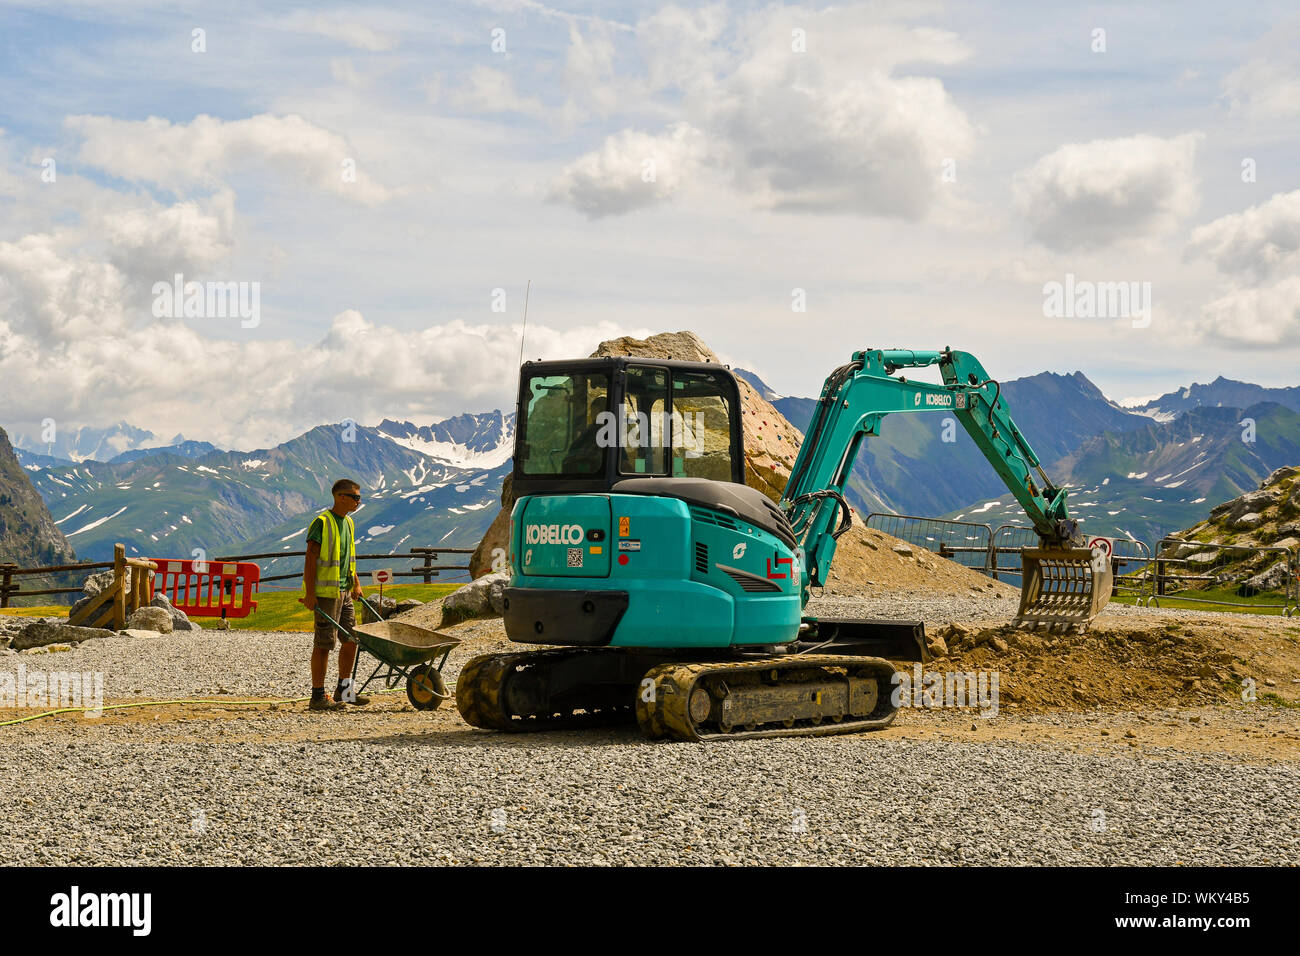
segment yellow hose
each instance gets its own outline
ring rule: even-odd
[[[177,699],[158,701],[145,701],[105,706],[101,708],[63,708],[35,714],[12,720],[0,722],[0,727],[19,724],[54,715],[66,713],[84,713],[91,710],[104,711],[139,707],[158,706],[177,704],[224,704],[247,705],[294,703],[310,701],[310,697],[256,700],[200,699]],[[397,692],[398,688],[391,688],[371,692],[376,694]]]

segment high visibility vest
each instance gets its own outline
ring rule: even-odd
[[[340,568],[342,545],[336,524],[328,509],[319,515],[323,525],[321,546],[316,566],[315,596],[323,598],[337,598],[340,593]],[[356,575],[355,532],[353,520],[350,515],[344,517],[344,532],[348,545],[348,552],[350,556],[350,571],[354,580]]]

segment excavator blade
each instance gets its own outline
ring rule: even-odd
[[[1026,548],[1022,550],[1022,588],[1015,625],[1086,628],[1109,602],[1112,592],[1113,579],[1110,561],[1104,558],[1095,559],[1091,550],[1079,548],[1071,549]]]

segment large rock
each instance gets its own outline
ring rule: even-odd
[[[443,623],[448,624],[470,618],[499,616],[504,613],[504,588],[508,585],[510,575],[508,569],[482,576],[444,598],[442,603]]]
[[[12,639],[11,646],[16,650],[55,644],[67,644],[116,636],[114,631],[100,628],[89,628],[39,621],[29,624]]]
[[[83,583],[83,593],[88,597],[94,597],[112,585],[114,578],[114,572],[111,568],[89,575]],[[129,566],[125,568],[126,586],[129,594],[133,581],[134,569]],[[148,572],[152,578],[154,572]]]
[[[512,475],[507,475],[503,482],[500,510],[469,560],[470,575],[475,579],[503,568],[504,564],[493,567],[494,556],[502,558],[508,555],[510,546],[510,517],[515,501],[512,486]]]
[[[1236,518],[1232,523],[1234,528],[1244,530],[1250,530],[1259,527],[1263,522],[1263,515],[1253,511],[1244,514]]]
[[[190,621],[185,612],[175,607],[163,593],[159,592],[155,594],[150,606],[164,609],[170,615],[172,622],[172,631],[183,631],[198,630],[199,626]]]
[[[1260,483],[1260,488],[1263,489],[1284,479],[1290,477],[1300,474],[1300,468],[1292,466],[1284,466],[1274,470],[1274,471]]]
[[[1242,584],[1242,588],[1249,591],[1262,591],[1279,590],[1285,587],[1288,575],[1288,563],[1284,560],[1280,560],[1264,571],[1249,578]]]
[[[163,607],[145,606],[139,608],[128,616],[126,623],[126,630],[148,630],[163,633],[171,633],[173,629],[172,615]]]

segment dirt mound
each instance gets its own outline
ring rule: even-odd
[[[1124,710],[1243,702],[1242,691],[1253,691],[1257,699],[1294,707],[1300,699],[1300,628],[1278,618],[1245,621],[1235,616],[1205,616],[1172,621],[1168,617],[1120,622],[1102,617],[1084,634],[1055,635],[1010,626],[986,627],[956,624],[927,628],[929,638],[943,641],[931,649],[942,654],[925,667],[928,671],[998,671],[1002,705],[1029,711],[1106,709]]]
[[[822,595],[836,597],[877,597],[881,591],[905,591],[932,594],[975,594],[1010,599],[1008,614],[1013,614],[1018,604],[1019,589],[993,580],[985,575],[877,530],[865,527],[855,516],[852,527],[839,538],[828,581]]]

